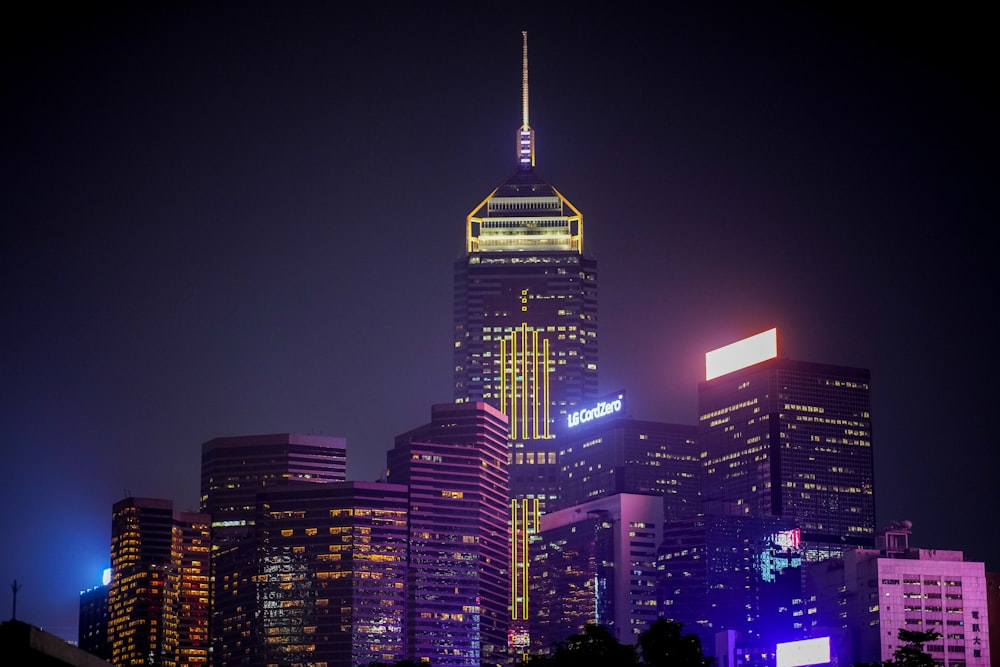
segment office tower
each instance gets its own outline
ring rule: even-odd
[[[409,486],[409,568],[407,578],[406,658],[415,661],[427,660],[436,667],[474,667],[507,663],[508,589],[505,573],[509,559],[507,418],[485,402],[433,405],[430,423],[396,437],[394,447],[387,454],[388,481]]]
[[[557,507],[564,508],[597,498],[623,493],[655,494],[663,496],[666,520],[674,520],[693,516],[701,512],[700,493],[702,458],[697,445],[697,426],[636,420],[627,415],[625,392],[618,392],[571,412],[558,436],[561,492]]]
[[[936,664],[969,667],[986,667],[991,661],[988,604],[984,563],[967,561],[961,551],[914,548],[909,546],[910,524],[893,524],[879,536],[878,548],[846,551],[843,556],[812,565],[808,570],[810,601],[816,608],[816,626],[847,629],[853,663],[871,663],[893,659],[894,651],[903,644],[898,637],[899,630],[934,631],[941,636],[923,646]]]
[[[216,438],[202,444],[201,487],[201,511],[213,515],[213,546],[218,547],[232,543],[249,535],[254,521],[256,494],[263,489],[290,482],[308,482],[321,483],[346,480],[346,442],[344,438],[301,434],[283,433]]]
[[[108,638],[112,654],[111,662],[118,666],[155,664],[170,665],[205,665],[208,661],[208,616],[210,537],[210,516],[194,513],[175,513],[170,500],[130,497],[113,505],[111,556],[112,572],[108,596],[109,611]]]
[[[406,486],[371,482],[346,482],[325,484],[290,484],[259,492],[254,536],[217,552],[217,634],[212,638],[216,664],[253,666],[305,664],[325,664],[331,667],[365,667],[374,662],[391,664],[403,659],[408,494]]]
[[[792,519],[800,529],[804,556],[809,563],[842,553],[846,548],[874,545],[873,459],[872,454],[869,370],[790,360],[777,355],[777,331],[773,329],[706,354],[707,380],[699,384],[699,445],[707,452],[703,496],[707,512]]]
[[[718,515],[703,515],[667,523],[657,557],[657,598],[660,615],[682,623],[686,631],[698,635],[706,654],[721,658],[714,648],[717,633],[733,632],[738,639],[739,665],[759,664],[761,655],[770,655],[773,664],[774,643],[805,637],[800,534],[793,521],[779,518]]]
[[[80,604],[77,645],[81,649],[104,660],[111,660],[111,647],[108,641],[110,568],[105,571],[104,580],[101,585],[95,586],[80,593]]]
[[[544,653],[556,643],[581,632],[586,623],[605,625],[620,642],[635,644],[639,635],[657,618],[656,593],[656,552],[662,536],[663,506],[661,497],[653,495],[618,494],[545,514],[541,518],[538,544],[533,551],[530,590],[534,612],[530,625],[532,651]]]
[[[516,170],[469,213],[466,220],[466,254],[455,263],[454,370],[454,401],[487,402],[508,416],[510,441],[513,449],[511,497],[515,500],[510,516],[514,535],[531,533],[539,514],[558,493],[558,465],[552,427],[576,405],[598,395],[597,326],[597,261],[584,254],[583,214],[536,171],[534,131],[529,126],[527,36],[522,33],[522,122],[516,134]],[[516,546],[528,542],[518,537],[513,555],[514,590],[520,590],[527,579],[528,555]],[[527,624],[527,601],[514,598],[512,605],[513,620]]]

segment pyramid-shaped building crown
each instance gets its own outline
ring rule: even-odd
[[[467,217],[467,252],[556,251],[583,252],[583,215],[560,193],[535,171],[534,134],[528,122],[527,35],[522,32],[522,123],[517,132],[517,171],[484,199]]]

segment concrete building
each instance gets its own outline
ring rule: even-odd
[[[3,664],[20,667],[112,667],[112,664],[53,635],[39,628],[13,618],[0,624],[0,656],[3,660]]]

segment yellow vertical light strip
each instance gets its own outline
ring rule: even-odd
[[[517,553],[518,539],[517,535],[518,503],[517,499],[512,499],[510,508],[511,534],[511,552],[510,556],[511,572],[511,584],[510,588],[511,602],[511,618],[516,620],[518,608],[517,597],[518,586],[517,582],[518,578],[518,565]]]
[[[528,581],[529,558],[528,543],[529,534],[528,527],[528,509],[529,499],[522,500],[524,528],[522,532],[522,558],[523,562],[522,577],[522,585],[523,595],[521,607],[521,619],[527,619]]]
[[[528,438],[527,423],[528,412],[527,379],[528,375],[526,347],[527,349],[527,324],[522,322],[521,333],[521,381],[520,385],[521,393],[521,425],[521,436],[524,440]]]
[[[550,408],[551,404],[550,400],[549,369],[549,340],[547,337],[543,339],[544,387],[543,395],[544,405],[544,438],[551,438],[550,427]]]
[[[506,362],[507,342],[506,338],[502,338],[500,342],[500,410],[503,414],[507,415],[506,396]]]
[[[511,398],[510,419],[509,427],[512,439],[517,439],[517,392],[518,388],[517,377],[517,332],[512,330],[511,335],[510,358],[510,394]]]
[[[533,330],[532,351],[532,435],[533,439],[538,439],[540,434],[538,424],[539,417],[538,354],[538,342],[539,338],[537,330]]]

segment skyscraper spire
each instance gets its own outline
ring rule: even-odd
[[[527,31],[522,31],[522,123],[517,134],[517,155],[519,167],[523,169],[528,169],[533,167],[535,163],[534,148],[534,133],[529,124],[528,101],[528,64]]]

